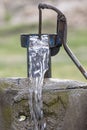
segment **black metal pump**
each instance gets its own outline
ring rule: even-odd
[[[47,35],[49,40],[50,55],[49,59],[50,59],[49,65],[49,69],[45,76],[46,77],[50,78],[51,76],[51,56],[55,56],[59,51],[61,46],[63,45],[64,48],[67,53],[72,60],[78,68],[82,74],[83,74],[86,79],[87,79],[87,73],[76,57],[72,52],[66,43],[67,33],[67,23],[66,18],[62,12],[56,8],[50,5],[44,4],[40,4],[38,5],[39,13],[39,30],[38,34],[22,34],[21,37],[21,46],[27,48],[27,67],[28,71],[26,72],[29,72],[29,56],[28,58],[29,54],[28,56],[29,52],[29,40],[31,36],[33,37],[38,36],[39,40],[40,38],[41,40],[43,35]],[[57,14],[57,25],[56,34],[42,34],[42,9],[50,9],[56,12]],[[29,73],[27,75],[29,78]]]
[[[38,36],[39,39],[42,39],[42,36],[44,35],[48,36],[49,41],[48,42],[50,50],[49,65],[49,70],[46,72],[45,77],[46,77],[50,78],[51,76],[51,56],[54,56],[59,52],[60,48],[61,47],[63,42],[65,41],[64,38],[66,39],[65,33],[66,34],[65,32],[64,34],[65,28],[64,30],[64,25],[66,22],[65,16],[60,11],[54,7],[50,5],[44,4],[39,4],[38,8],[39,10],[39,27],[38,34],[22,34],[21,37],[21,46],[27,48],[27,73],[28,71],[27,75],[29,78],[29,48],[28,50],[29,46],[29,42],[30,42],[29,40],[31,36],[33,37]],[[46,34],[42,34],[42,9],[51,9],[57,13],[57,29],[55,34]]]

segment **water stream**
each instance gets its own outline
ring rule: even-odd
[[[41,41],[38,37],[39,36],[31,36],[29,40],[30,40],[29,47],[29,77],[31,81],[32,85],[31,89],[30,87],[29,90],[29,105],[31,117],[31,120],[33,124],[33,126],[32,130],[44,130],[46,127],[46,123],[44,119],[43,112],[43,108],[42,93],[42,89],[44,77],[45,72],[48,70],[49,55],[49,51],[48,38],[46,35],[44,35],[41,37]]]

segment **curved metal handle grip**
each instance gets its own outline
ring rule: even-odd
[[[65,17],[63,13],[59,10],[53,6],[52,5],[44,4],[40,3],[38,6],[39,9],[50,9],[55,11],[56,13],[61,15]]]
[[[67,31],[67,23],[66,19],[64,15],[61,11],[54,7],[50,5],[44,4],[39,4],[38,9],[39,7],[39,33],[41,36],[41,32],[42,20],[42,14],[41,9],[46,9],[44,8],[48,9],[52,9],[53,10],[58,14],[57,19],[57,35],[60,31],[60,34],[62,31],[63,37],[63,46],[65,50],[69,56],[75,64],[86,79],[87,79],[87,73],[85,69],[83,67],[79,61],[73,53],[66,43]]]
[[[38,6],[39,12],[39,34],[41,35],[42,21],[42,13],[41,9],[50,9],[56,12],[58,16],[57,17],[57,35],[59,31],[63,32],[64,30],[63,26],[64,24],[65,22],[66,24],[66,19],[63,13],[59,10],[53,6],[47,4],[43,4],[41,2]]]

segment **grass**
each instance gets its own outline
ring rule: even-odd
[[[26,68],[27,68],[26,58],[26,49],[21,47],[20,42],[20,34],[24,32],[27,33],[37,33],[37,26],[35,25],[21,25],[19,26],[12,26],[14,27],[8,26],[4,27],[0,29],[0,77],[26,77],[27,73]],[[52,77],[66,79],[71,79],[83,81],[87,81],[84,78],[67,55],[63,48],[63,46],[60,50],[59,54],[52,58]],[[87,59],[86,55],[87,49],[87,30],[78,30],[70,29],[68,32],[68,39],[67,37],[68,44],[78,58],[86,69],[87,69]],[[50,29],[48,29],[48,25],[47,27],[47,31],[48,30],[50,30],[50,34],[52,31],[51,25],[50,28]],[[46,30],[46,28],[42,31],[45,32]]]

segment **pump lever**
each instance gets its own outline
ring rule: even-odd
[[[65,50],[69,56],[78,68],[85,78],[87,79],[87,72],[81,64],[77,58],[68,46],[64,41],[63,45]]]
[[[50,5],[44,4],[39,4],[38,8],[41,9],[46,9],[44,8],[49,9],[51,9],[57,12],[58,13],[58,17],[57,21],[59,22],[57,29],[57,34],[59,30],[59,32],[64,32],[63,35],[63,42],[62,43],[65,50],[71,59],[75,64],[80,71],[87,80],[87,72],[86,71],[77,58],[71,50],[67,44],[67,40],[66,42],[67,36],[67,22],[66,18],[62,12],[56,8]]]
[[[63,25],[64,33],[63,43],[62,43],[64,48],[68,55],[75,64],[80,71],[87,80],[87,72],[82,65],[75,55],[71,50],[67,44],[67,21],[65,16],[65,21]]]

